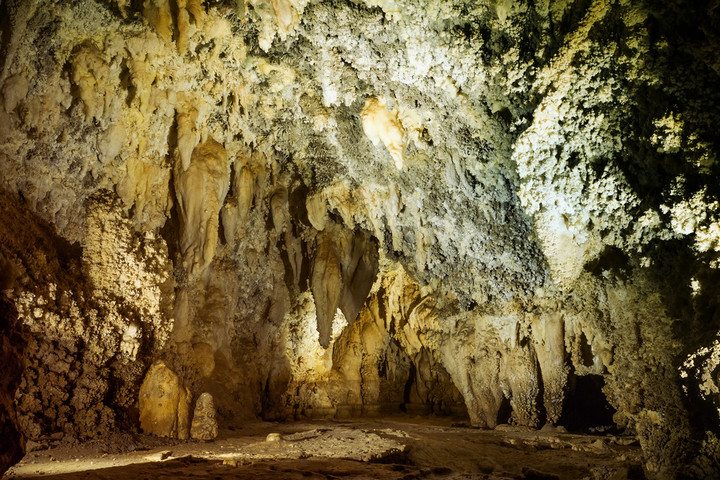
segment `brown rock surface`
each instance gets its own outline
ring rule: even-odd
[[[17,313],[14,309],[13,304],[5,297],[7,291],[13,288],[15,279],[14,275],[16,267],[4,257],[3,252],[0,251],[0,282],[0,361],[2,368],[0,375],[0,475],[22,458],[25,452],[25,439],[17,421],[14,402],[14,396],[22,371],[21,361],[24,351],[25,341],[17,321]]]
[[[14,478],[91,479],[153,478],[165,476],[180,479],[207,477],[220,479],[283,478],[294,479],[332,477],[375,479],[401,479],[410,476],[456,480],[482,478],[505,480],[521,478],[558,478],[564,480],[583,478],[633,478],[641,474],[641,451],[637,445],[624,445],[626,437],[602,437],[531,431],[516,427],[491,431],[452,426],[448,420],[435,418],[415,419],[392,417],[375,421],[367,419],[348,422],[315,421],[310,423],[275,424],[247,422],[239,432],[222,436],[213,443],[181,442],[173,445],[153,443],[147,440],[137,439],[112,455],[102,455],[107,446],[97,442],[33,453],[9,472]],[[597,441],[604,444],[601,450],[596,449]]]
[[[197,399],[192,420],[190,432],[191,438],[199,440],[214,440],[218,434],[218,423],[216,417],[216,411],[212,395],[204,391]]]
[[[187,439],[189,435],[190,409],[190,392],[181,382],[180,378],[161,361],[156,361],[150,367],[140,388],[139,397],[139,413],[140,427],[144,433],[172,438]]]

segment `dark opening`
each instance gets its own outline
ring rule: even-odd
[[[412,387],[416,380],[416,368],[414,363],[410,363],[410,368],[409,375],[404,387],[403,396],[403,407],[400,408],[404,411],[406,411],[405,405],[411,403],[411,395]]]
[[[602,390],[604,386],[604,378],[600,375],[590,375],[578,376],[571,373],[568,378],[568,391],[564,402],[562,414],[559,423],[572,432],[587,433],[602,433],[616,430],[613,420],[614,409],[608,402]]]
[[[500,406],[498,410],[497,419],[497,425],[509,423],[512,413],[512,409],[510,399],[504,396],[503,397]]]

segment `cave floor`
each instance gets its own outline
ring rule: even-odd
[[[387,418],[350,420],[344,421],[254,422],[221,431],[218,439],[208,442],[189,441],[184,442],[139,435],[119,434],[103,441],[97,440],[76,445],[60,445],[44,450],[45,445],[32,444],[30,448],[40,448],[27,454],[22,461],[7,472],[2,480],[35,478],[52,479],[131,479],[135,480],[207,478],[218,479],[263,479],[268,478],[303,479],[365,478],[370,479],[554,479],[605,479],[644,478],[641,467],[641,451],[632,437],[569,434],[555,429],[534,430],[503,425],[494,431],[475,429],[447,418],[398,416]]]

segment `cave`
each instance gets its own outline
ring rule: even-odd
[[[719,0],[409,0],[0,0],[0,371],[0,474],[9,479],[248,478],[720,479],[720,32]]]
[[[568,390],[564,399],[562,414],[558,423],[571,432],[591,433],[597,431],[610,431],[615,428],[613,416],[616,412],[608,402],[602,390],[604,386],[603,376],[590,374],[583,376],[568,375]]]

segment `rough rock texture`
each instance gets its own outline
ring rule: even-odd
[[[244,451],[229,455],[225,462],[232,465],[242,464],[249,461],[257,461],[262,459],[301,458],[319,457],[341,459],[351,459],[363,462],[389,463],[403,455],[408,448],[402,443],[405,433],[388,428],[378,433],[361,429],[339,427],[334,429],[316,429],[283,435],[279,433],[271,433],[267,435],[265,442],[250,443]]]
[[[22,349],[15,343],[18,339],[16,334],[8,323],[13,317],[6,312],[7,307],[4,303],[0,306],[3,337],[2,335],[3,361],[4,369],[0,381],[3,391],[0,402],[0,475],[5,472],[8,468],[22,459],[25,449],[25,439],[18,425],[13,402],[14,398],[12,394],[16,389],[21,371],[20,359],[22,358]]]
[[[14,394],[22,373],[22,360],[26,343],[12,300],[7,298],[7,292],[13,288],[16,280],[17,270],[16,264],[4,256],[10,253],[3,248],[0,253],[0,357],[3,367],[0,377],[0,476],[4,473],[8,468],[22,459],[25,446],[25,438],[19,426],[14,406]],[[3,246],[10,245],[11,241],[5,238],[11,233],[2,228],[0,232]]]
[[[160,349],[167,339],[170,325],[163,311],[169,308],[162,296],[172,294],[164,245],[151,231],[140,237],[132,229],[130,223],[106,196],[100,195],[88,200],[94,213],[87,218],[83,249],[70,245],[58,238],[49,237],[34,250],[35,257],[23,258],[22,263],[37,279],[25,288],[15,289],[14,296],[18,316],[31,335],[26,351],[25,367],[16,398],[17,413],[25,435],[34,440],[55,433],[81,439],[108,432],[119,425],[136,423],[137,414],[137,392],[144,373],[144,361],[137,353]],[[27,250],[28,237],[18,251]]]
[[[190,434],[191,438],[201,440],[212,440],[216,438],[218,434],[218,424],[216,418],[216,410],[214,404],[213,397],[208,393],[204,392],[197,399],[191,425]]]
[[[5,259],[17,267],[17,280],[7,296],[8,328],[25,334],[24,368],[13,406],[21,432],[31,439],[59,433],[80,439],[117,428],[137,428],[138,390],[150,364],[161,359],[193,394],[212,393],[221,419],[372,414],[389,408],[428,411],[466,411],[476,426],[565,424],[572,429],[615,428],[639,436],[648,475],[672,478],[679,470],[701,478],[718,472],[719,389],[717,379],[720,212],[717,126],[720,119],[719,7],[717,0],[623,1],[460,2],[187,0],[66,2],[6,0],[0,4],[0,185]]]
[[[182,383],[178,376],[161,361],[156,361],[149,369],[139,391],[139,417],[140,427],[144,433],[180,439],[187,439],[189,435],[190,423],[190,406],[191,398],[189,390]]]
[[[107,455],[107,442],[99,439],[79,446],[64,446],[31,453],[9,471],[9,476],[19,478],[30,476],[60,480],[81,476],[90,480],[108,480],[168,476],[180,480],[194,480],[198,478],[236,478],[301,480],[316,477],[326,477],[398,480],[412,476],[452,480],[489,477],[498,480],[550,478],[573,480],[585,478],[624,479],[642,477],[642,453],[632,438],[610,435],[576,435],[550,428],[539,430],[508,426],[491,431],[452,425],[452,418],[396,416],[382,419],[355,419],[350,422],[326,421],[245,423],[240,431],[209,444],[202,442],[173,442],[170,450],[168,440],[140,437]]]

